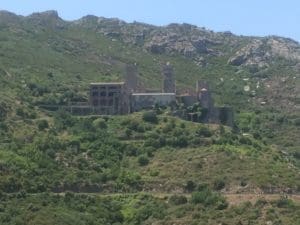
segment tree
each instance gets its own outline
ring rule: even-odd
[[[0,102],[0,121],[5,119],[7,115],[8,111],[8,105],[7,107],[6,103],[2,102]]]
[[[144,166],[148,164],[149,162],[149,160],[147,156],[146,155],[142,155],[138,157],[138,162],[140,166]]]
[[[196,188],[196,184],[192,181],[191,180],[187,181],[187,182],[185,186],[185,189],[189,192],[195,191],[193,190]]]
[[[142,117],[144,121],[152,123],[157,123],[158,121],[158,119],[156,113],[153,111],[148,111],[144,112]]]
[[[204,126],[201,126],[196,132],[197,135],[199,136],[206,137],[210,137],[212,136],[212,132],[210,131],[208,127]]]
[[[102,129],[106,129],[107,127],[106,121],[104,119],[100,118],[97,119],[92,122],[93,127],[97,129],[97,128]]]
[[[38,123],[38,128],[40,131],[44,130],[49,127],[48,121],[46,120],[39,120]]]

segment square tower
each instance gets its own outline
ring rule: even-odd
[[[166,93],[174,93],[176,92],[176,88],[175,84],[173,68],[170,64],[169,61],[167,64],[163,66],[162,74],[163,76],[163,92]]]

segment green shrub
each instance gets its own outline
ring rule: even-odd
[[[243,188],[244,187],[247,185],[247,181],[243,179],[244,180],[241,180],[240,184]]]
[[[242,144],[247,145],[251,145],[252,143],[251,139],[247,137],[242,136],[241,138],[240,136],[239,142]]]
[[[185,196],[181,195],[173,195],[169,198],[169,202],[174,205],[179,205],[188,203],[187,202],[187,198]]]
[[[202,191],[205,190],[209,188],[209,185],[206,183],[200,183],[202,184],[198,184],[197,189],[198,191]]]
[[[50,92],[48,88],[45,86],[39,85],[41,84],[32,83],[28,83],[27,85],[31,92],[33,96],[42,96],[46,93],[49,93]]]
[[[153,200],[146,197],[139,205],[135,214],[134,213],[134,218],[131,219],[134,221],[130,221],[132,222],[128,224],[142,224],[149,218],[154,218],[162,220],[165,216],[166,212],[166,206],[163,204],[159,202]]]
[[[157,149],[151,146],[148,146],[144,148],[143,151],[148,157],[153,157],[154,155],[154,153],[156,150]]]
[[[137,156],[138,150],[138,148],[136,146],[132,145],[127,145],[125,146],[125,150],[124,152],[129,156]]]
[[[102,118],[97,118],[99,119],[94,120],[92,124],[94,128],[98,129],[98,128],[102,129],[106,129],[107,127],[106,121]]]
[[[205,126],[201,126],[196,132],[197,135],[201,137],[211,137],[212,135],[212,133],[209,128]]]
[[[254,132],[253,135],[254,138],[258,140],[261,140],[262,138],[259,132]]]
[[[295,158],[300,160],[300,151],[297,151],[293,153],[293,155]]]
[[[225,181],[222,179],[218,179],[214,182],[213,186],[215,191],[216,190],[220,190],[224,188],[225,186]]]
[[[159,171],[157,170],[151,170],[150,172],[150,176],[155,177],[159,175]]]
[[[223,210],[227,208],[229,204],[228,203],[225,199],[226,198],[221,198],[216,204],[216,209],[219,210]]]
[[[187,146],[188,146],[188,137],[186,136],[180,135],[182,136],[177,137],[177,138],[175,137],[172,142],[172,146],[175,147],[183,148]]]
[[[119,174],[118,181],[119,183],[128,185],[134,188],[138,188],[140,186],[141,182],[141,176],[137,173],[129,171],[127,172],[123,172]]]
[[[134,131],[137,131],[139,126],[139,122],[136,120],[130,120],[127,125],[127,128]]]
[[[257,200],[255,204],[256,207],[261,207],[265,206],[268,202],[263,198],[261,198]]]
[[[157,123],[158,121],[158,119],[156,113],[153,111],[147,111],[143,113],[142,117],[144,121],[151,123]]]
[[[166,125],[162,127],[162,131],[163,133],[167,133],[171,132],[174,128],[173,124],[169,122],[167,123],[166,124]]]
[[[75,122],[76,122],[74,118],[74,117],[71,116],[71,114],[63,110],[59,110],[55,115],[55,124],[58,129],[64,129],[69,128],[73,126],[74,126]]]
[[[38,125],[38,129],[41,131],[46,129],[49,128],[49,125],[47,120],[39,120],[37,124]]]
[[[132,133],[132,130],[127,128],[126,128],[124,132],[124,133],[126,137],[127,138],[131,137]]]
[[[204,190],[192,193],[191,202],[194,204],[202,204],[207,207],[214,206],[216,207],[214,208],[221,210],[227,208],[228,204],[226,201],[226,199],[218,193],[212,191],[208,189],[204,189]]]
[[[145,141],[145,144],[144,142],[145,147],[151,147],[156,148],[156,149],[161,147],[161,144],[159,139],[149,138]]]
[[[136,130],[136,131],[140,133],[144,133],[145,131],[145,126],[143,124],[139,124]]]
[[[276,206],[279,208],[293,208],[294,206],[294,205],[293,201],[285,197],[281,197],[280,199],[276,201]]]
[[[192,203],[196,204],[200,204],[200,203],[204,204],[205,203],[207,198],[211,195],[211,192],[207,189],[205,190],[204,190],[200,192],[196,192],[192,193],[191,200]]]
[[[35,119],[36,117],[37,116],[35,111],[31,110],[29,110],[21,108],[17,108],[16,111],[16,115],[17,115],[25,119]]]
[[[4,133],[8,132],[9,128],[5,122],[0,122],[0,136],[2,132]]]
[[[187,182],[185,186],[185,189],[189,192],[195,191],[193,190],[196,188],[196,184],[192,181],[191,180],[187,181]]]
[[[297,118],[293,121],[295,126],[300,126],[300,118]]]
[[[185,123],[181,122],[183,123],[180,123],[180,128],[185,129],[186,127]]]
[[[149,159],[146,155],[142,155],[138,157],[138,162],[140,166],[145,166],[149,163]]]
[[[2,102],[0,102],[0,121],[5,119],[7,115],[8,111],[8,107],[6,103]]]

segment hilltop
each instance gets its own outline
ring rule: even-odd
[[[298,222],[299,206],[298,198],[288,199],[279,195],[299,194],[300,187],[299,122],[299,100],[300,44],[290,39],[276,36],[262,37],[237,36],[229,32],[215,32],[188,24],[172,24],[161,27],[136,22],[128,23],[121,20],[92,16],[87,16],[75,21],[63,21],[55,11],[35,13],[26,17],[0,10],[0,221],[4,224],[115,224],[228,224],[266,224],[294,224]],[[48,111],[38,107],[43,104],[67,105],[72,101],[86,101],[88,97],[88,86],[90,82],[108,81],[123,81],[126,64],[137,64],[140,88],[159,89],[161,85],[161,68],[168,61],[174,68],[177,90],[180,94],[192,89],[197,80],[205,80],[209,82],[217,106],[230,105],[235,113],[235,128],[211,124],[192,123],[171,116],[169,108],[161,108],[120,116],[73,116],[63,111]],[[241,200],[235,200],[235,194],[241,194]],[[256,199],[248,202],[250,195]]]

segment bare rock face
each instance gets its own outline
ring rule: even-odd
[[[300,61],[300,44],[290,39],[283,38],[279,37],[268,37],[261,39],[254,39],[248,44],[244,47],[237,51],[227,62],[232,65],[239,66],[243,65],[245,66],[254,65],[260,68],[264,67],[269,66],[272,59],[280,57],[288,60],[296,61]]]
[[[1,10],[0,11],[0,24],[11,24],[9,25],[16,23],[18,23],[22,18],[22,16],[18,16],[13,13],[7,11]]]
[[[300,47],[299,43],[287,38],[277,37],[272,37],[267,41],[268,47],[269,45],[271,50],[270,50],[272,55],[276,55],[287,59],[293,60],[300,61]]]
[[[151,39],[147,42],[145,44],[145,48],[151,52],[154,53],[169,53],[167,54],[178,53],[190,57],[194,56],[197,50],[189,40],[185,38],[179,38],[178,35],[170,33],[171,34],[165,34],[153,35]]]
[[[236,52],[234,56],[230,58],[228,62],[229,64],[237,66],[244,65],[248,66],[249,65],[256,65],[259,67],[263,67],[267,65],[266,62],[270,58],[270,54],[264,50],[263,44],[264,45],[263,41],[259,40],[253,40],[253,41],[241,49]]]
[[[181,54],[187,57],[195,57],[200,54],[206,54],[219,55],[220,53],[218,49],[209,48],[209,46],[217,46],[221,44],[221,41],[218,40],[218,35],[191,25],[185,24],[172,24],[170,25],[159,29],[159,31],[155,30],[149,34],[150,38],[145,41],[144,47],[151,52],[156,53]]]
[[[126,22],[116,18],[110,18],[110,19],[102,17],[98,17],[90,15],[88,15],[76,21],[74,21],[72,25],[79,26],[87,27],[91,29],[95,30],[95,32],[103,34],[108,37],[112,39],[117,39],[121,40],[126,43],[131,44],[138,45],[142,45],[146,36],[152,28],[152,26],[145,24],[136,22],[132,23],[126,23]]]
[[[47,11],[39,13],[34,13],[27,17],[30,19],[43,20],[55,20],[60,19],[58,15],[57,11],[51,10],[49,11]]]
[[[26,21],[31,22],[29,23],[35,24],[41,26],[43,26],[55,28],[63,28],[66,23],[66,22],[61,19],[58,14],[57,11],[51,10],[49,11],[47,11],[39,13],[34,13],[26,17]]]
[[[297,63],[294,67],[294,69],[296,72],[300,72],[300,63]]]
[[[77,25],[86,26],[95,30],[96,32],[101,33],[112,39],[118,39],[126,43],[131,44],[138,45],[142,47],[146,50],[156,54],[181,54],[190,58],[196,58],[199,54],[216,55],[223,55],[215,46],[223,45],[224,39],[221,34],[215,33],[211,31],[188,24],[172,24],[163,27],[159,27],[137,22],[129,23],[116,19],[108,19],[100,17],[100,18],[92,16],[87,16],[73,23]],[[232,38],[227,38],[225,42],[232,42]]]

